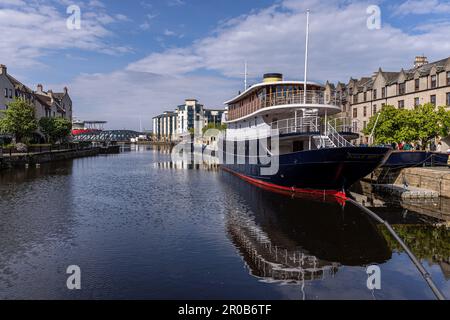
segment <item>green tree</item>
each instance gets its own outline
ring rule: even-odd
[[[381,111],[375,115],[371,117],[367,126],[363,133],[367,135],[371,134],[373,129],[374,132],[375,143],[388,143],[405,141],[410,142],[420,141],[422,146],[425,147],[428,141],[440,136],[447,136],[450,132],[450,112],[443,107],[436,108],[433,104],[425,104],[410,110],[404,109],[397,109],[392,106],[384,106]]]
[[[62,118],[41,118],[39,121],[39,126],[41,131],[46,137],[47,141],[53,143],[60,140],[64,140],[66,138],[70,135],[72,126],[71,122],[66,119]]]
[[[7,105],[9,107],[3,111],[2,110],[3,116],[0,120],[0,132],[12,134],[15,138],[17,142],[21,142],[23,139],[31,137],[33,133],[37,130],[37,122],[35,118],[35,111],[34,106],[30,103],[23,99],[16,99]]]
[[[212,129],[216,129],[220,131],[223,131],[227,129],[227,128],[226,124],[208,123],[208,125],[204,127],[203,127],[202,131],[203,135],[207,130]]]

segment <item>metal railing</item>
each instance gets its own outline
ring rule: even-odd
[[[336,147],[353,147],[354,145],[344,138],[333,126],[329,121],[327,124],[326,134],[332,142]]]
[[[313,117],[301,117],[285,119],[275,121],[270,124],[271,129],[274,130],[278,129],[279,134],[304,133],[320,133],[321,122],[321,118],[312,116]]]
[[[338,128],[346,130],[342,131],[337,131],[332,122],[338,124],[338,121],[332,120],[325,125],[320,117],[316,116],[310,116],[308,117],[302,117],[283,119],[275,121],[270,124],[271,129],[274,130],[278,129],[279,134],[284,134],[303,133],[315,135],[320,139],[322,145],[326,145],[324,140],[327,136],[331,143],[331,145],[338,147],[352,147],[354,145],[343,137],[340,132],[354,132],[346,126],[344,120],[342,124],[338,125]]]
[[[345,117],[338,117],[340,118],[335,118],[329,121],[329,124],[333,126],[336,131],[342,134],[343,133],[347,133],[358,134],[359,132],[359,125],[356,121],[358,120]]]
[[[299,91],[299,93],[288,92],[281,92],[268,94],[260,96],[259,98],[262,108],[280,105],[299,104],[303,104],[306,102],[306,104],[322,104],[340,106],[341,100],[337,94],[329,94],[322,90],[306,90],[306,100],[304,98],[304,91]]]
[[[62,144],[52,145],[47,145],[29,146],[26,151],[18,150],[14,147],[0,147],[0,158],[10,156],[10,157],[14,155],[33,154],[45,153],[58,151],[75,150],[77,151],[82,150],[87,150],[93,148],[92,144],[82,143],[66,143]]]
[[[254,99],[242,105],[236,104],[234,110],[232,107],[228,113],[228,120],[232,120],[240,118],[257,111],[259,109],[277,106],[298,104],[296,105],[330,105],[340,107],[342,101],[339,94],[335,92],[329,93],[323,90],[306,90],[306,100],[304,90],[300,90],[298,91],[287,91],[268,94],[260,94]]]

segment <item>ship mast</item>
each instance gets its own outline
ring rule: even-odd
[[[304,76],[304,92],[303,103],[306,104],[306,96],[307,80],[307,76],[308,56],[308,52],[309,32],[309,17],[310,11],[308,8],[307,13],[306,32],[306,36],[305,53],[305,57]]]
[[[245,62],[244,78],[244,91],[248,90],[247,89],[247,84],[248,72],[248,68],[247,59]]]

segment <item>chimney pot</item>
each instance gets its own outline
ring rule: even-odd
[[[0,64],[0,74],[5,74],[7,73],[7,69],[6,65]]]
[[[38,84],[37,87],[37,91],[39,92],[43,92],[43,85],[42,84]]]

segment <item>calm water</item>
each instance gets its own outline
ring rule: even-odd
[[[412,263],[385,231],[352,206],[321,200],[292,198],[271,193],[247,184],[224,172],[205,168],[191,169],[169,164],[169,155],[155,150],[139,150],[106,157],[86,158],[46,165],[41,168],[0,173],[0,299],[26,298],[49,299],[109,298],[230,299],[433,299],[433,295]],[[377,208],[378,212],[396,223],[396,228],[413,248],[446,296],[450,297],[449,231],[427,225],[420,216],[397,209]],[[366,265],[379,264],[382,274],[382,290],[369,291],[366,286]],[[66,267],[77,264],[82,270],[82,291],[69,291],[66,287]]]

